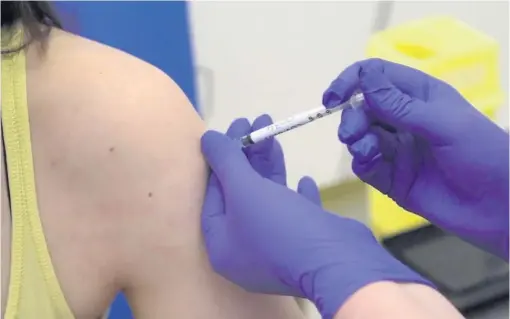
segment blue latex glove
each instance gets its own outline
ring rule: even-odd
[[[341,141],[346,144],[353,157],[352,168],[357,176],[391,198],[406,210],[419,214],[433,223],[503,258],[508,259],[509,228],[509,135],[469,104],[457,91],[447,84],[420,71],[401,65],[377,59],[372,59],[356,63],[345,70],[324,93],[323,104],[327,107],[333,107],[346,100],[357,89],[361,89],[366,99],[366,105],[356,110],[351,109],[343,112],[338,134]]]
[[[235,120],[226,135],[208,130],[202,138],[202,151],[212,170],[208,184],[202,214],[202,229],[211,264],[216,272],[249,291],[296,296],[313,300],[324,318],[331,318],[348,297],[365,285],[378,281],[415,282],[428,283],[418,275],[396,260],[380,246],[368,228],[359,222],[326,212],[320,206],[319,192],[313,180],[304,177],[299,183],[298,193],[285,186],[285,168],[282,150],[276,140],[268,139],[243,151],[239,142],[230,138],[238,138],[270,123],[270,117],[264,116],[257,119],[251,128],[247,119]]]

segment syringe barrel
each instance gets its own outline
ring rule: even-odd
[[[293,116],[253,132],[247,136],[243,137],[241,141],[244,147],[256,143],[270,137],[278,135],[306,124],[331,114],[350,107],[357,108],[361,106],[364,101],[364,97],[362,93],[354,93],[349,100],[333,108],[328,109],[323,107],[319,107]]]

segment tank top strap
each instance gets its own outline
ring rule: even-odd
[[[2,94],[1,98],[2,112],[2,128],[5,147],[12,220],[10,283],[9,281],[8,299],[5,314],[5,319],[24,318],[70,318],[74,317],[65,300],[53,268],[38,210],[31,142],[26,83],[26,62],[24,50],[19,50],[13,53],[2,54],[1,77]],[[6,36],[2,29],[2,52],[19,48],[24,46],[24,36],[21,28],[13,28]]]

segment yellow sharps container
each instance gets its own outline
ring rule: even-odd
[[[367,49],[367,57],[376,57],[413,67],[445,81],[454,87],[471,103],[487,116],[493,119],[497,110],[503,101],[504,95],[500,84],[499,63],[498,59],[499,45],[494,39],[462,22],[453,18],[440,16],[411,22],[386,30],[374,35],[369,41]],[[371,187],[369,191],[371,226],[375,233],[382,238],[390,237],[427,224],[425,220],[402,209],[390,199]]]

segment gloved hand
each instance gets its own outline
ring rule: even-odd
[[[401,65],[377,59],[372,59],[355,63],[340,74],[323,95],[323,104],[327,107],[333,107],[346,100],[357,88],[362,90],[367,104],[356,110],[350,109],[343,112],[338,134],[341,141],[346,144],[353,157],[352,168],[357,176],[391,198],[406,210],[419,214],[433,223],[503,258],[508,259],[509,223],[509,135],[473,107],[451,86],[420,71]]]
[[[315,303],[324,318],[331,318],[349,296],[367,284],[380,281],[429,283],[392,257],[378,243],[368,228],[359,222],[326,212],[320,206],[319,191],[312,179],[305,177],[299,182],[298,193],[285,186],[286,175],[282,150],[276,140],[270,139],[250,147],[244,151],[235,139],[271,123],[267,115],[257,119],[251,128],[247,119],[235,120],[226,135],[213,131],[206,132],[201,140],[202,151],[212,170],[206,192],[202,215],[202,229],[211,264],[216,272],[249,291],[255,292],[288,295],[310,299]]]

